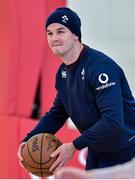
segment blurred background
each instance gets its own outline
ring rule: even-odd
[[[0,144],[0,179],[15,179],[37,178],[26,172],[19,166],[17,155],[18,145],[25,136],[35,125],[43,114],[50,109],[56,92],[55,89],[55,74],[61,62],[61,60],[53,55],[48,48],[44,26],[46,18],[52,11],[58,7],[65,6],[69,7],[78,13],[82,21],[82,40],[84,44],[101,51],[114,59],[124,70],[132,90],[134,97],[135,95],[135,59],[135,1],[133,0],[0,0]],[[77,132],[69,119],[65,125],[57,135],[63,142],[69,142],[80,134]],[[68,165],[84,168],[86,149],[77,152],[74,158]]]

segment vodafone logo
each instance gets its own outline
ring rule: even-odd
[[[97,91],[105,89],[112,86],[116,85],[117,84],[113,81],[108,83],[109,78],[107,74],[105,73],[103,73],[99,75],[98,79],[99,81],[102,85],[98,87],[96,87],[96,89]]]
[[[103,74],[100,74],[98,78],[99,82],[103,84],[107,83],[109,79],[107,74],[105,73],[101,73]]]

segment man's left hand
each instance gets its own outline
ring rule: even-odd
[[[76,150],[76,149],[73,144],[74,143],[66,143],[62,145],[58,148],[58,149],[51,154],[51,156],[52,158],[58,156],[58,157],[51,167],[50,166],[50,171],[54,171],[55,174],[61,167],[65,166],[68,162],[73,156]]]

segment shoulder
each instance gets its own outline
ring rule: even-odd
[[[101,68],[106,66],[108,69],[110,66],[111,70],[113,68],[119,71],[123,71],[121,67],[110,57],[102,52],[95,49],[89,48],[91,47],[86,46],[87,55],[84,57],[86,58],[85,63],[86,68],[90,69],[91,72],[92,70],[92,72],[98,69],[102,69]]]
[[[104,53],[95,49],[91,48],[86,46],[87,52],[87,57],[86,55],[87,61],[87,63],[93,67],[99,66],[103,64],[111,64],[117,67],[119,67],[119,65],[110,57]]]
[[[116,80],[120,82],[124,75],[124,73],[121,67],[111,58],[107,55],[101,52],[91,48],[88,48],[87,53],[87,60],[85,62],[85,69],[87,78],[89,82],[93,83],[98,82],[100,78],[107,79],[109,78],[111,81],[112,82],[116,81]]]

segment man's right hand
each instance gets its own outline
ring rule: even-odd
[[[17,153],[19,160],[19,164],[20,162],[21,167],[25,168],[26,167],[22,164],[23,160],[22,153],[21,155],[22,150],[26,144],[26,142],[22,142],[19,147],[18,149],[18,153]]]

